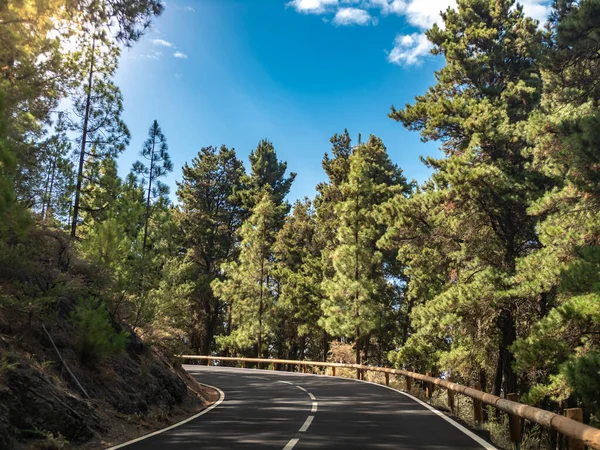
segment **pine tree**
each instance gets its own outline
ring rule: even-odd
[[[519,261],[515,278],[515,293],[528,300],[523,321],[530,325],[527,331],[513,346],[517,369],[527,372],[531,385],[526,398],[530,402],[557,408],[581,402],[590,413],[597,414],[599,405],[590,393],[597,389],[597,375],[600,368],[598,353],[600,329],[600,294],[597,281],[600,275],[600,214],[598,166],[600,162],[597,149],[600,145],[600,110],[598,106],[600,91],[595,81],[600,74],[596,61],[600,45],[597,37],[600,30],[600,1],[589,0],[580,2],[557,2],[544,62],[543,77],[545,84],[540,110],[530,118],[527,137],[532,141],[533,167],[552,181],[551,187],[530,207],[529,212],[538,219],[540,248]]]
[[[166,142],[166,138],[162,132],[156,120],[155,119],[148,132],[148,138],[144,143],[141,155],[147,160],[149,165],[139,161],[136,161],[133,168],[134,172],[142,177],[142,184],[146,186],[146,200],[142,252],[145,253],[147,246],[148,226],[151,214],[151,201],[161,196],[167,196],[169,192],[168,186],[164,184],[158,179],[165,176],[169,172],[173,170],[172,162],[168,153],[168,147]]]
[[[221,336],[220,343],[222,347],[234,347],[242,350],[255,346],[257,356],[262,358],[266,343],[270,341],[274,326],[273,315],[275,306],[274,281],[272,276],[273,264],[272,250],[276,234],[276,223],[286,205],[280,205],[278,209],[269,191],[265,189],[261,199],[254,208],[251,215],[244,223],[239,232],[242,239],[239,260],[222,266],[225,277],[223,281],[215,280],[212,285],[217,296],[230,307],[233,326],[230,336]]]
[[[413,335],[407,343],[416,343],[422,338],[436,347],[451,342],[451,354],[440,352],[445,369],[470,359],[465,354],[470,348],[485,349],[472,363],[462,364],[466,377],[478,372],[484,382],[488,367],[493,367],[494,393],[517,391],[517,378],[513,366],[514,356],[510,349],[518,334],[517,307],[520,298],[510,295],[510,277],[515,274],[517,259],[538,246],[534,219],[526,213],[528,205],[539,196],[544,184],[544,178],[528,170],[531,160],[523,130],[527,119],[539,104],[541,85],[539,61],[542,37],[535,21],[524,16],[522,9],[511,0],[459,0],[457,9],[443,12],[444,29],[435,25],[426,35],[433,44],[433,53],[445,56],[446,65],[436,73],[437,83],[403,110],[392,109],[390,116],[412,130],[420,130],[423,140],[440,140],[446,159],[427,158],[426,163],[435,171],[426,187],[429,205],[427,224],[434,226],[443,243],[443,252],[451,257],[442,291],[424,306],[413,310],[413,321],[419,321],[421,336]],[[497,361],[492,365],[480,358],[488,358],[493,345],[497,346]]]
[[[235,150],[222,145],[219,149],[212,147],[202,148],[190,165],[184,164],[182,180],[178,185],[177,194],[180,204],[176,213],[176,220],[182,235],[180,245],[186,249],[187,259],[183,262],[186,274],[194,274],[188,280],[193,287],[190,296],[190,307],[191,311],[186,329],[188,333],[190,345],[193,351],[208,354],[213,347],[216,334],[228,332],[223,326],[229,319],[225,316],[226,303],[220,302],[213,292],[210,282],[222,276],[220,268],[223,264],[233,261],[239,253],[236,232],[240,226],[244,213],[240,199],[244,169],[243,164],[236,156]],[[187,267],[189,260],[193,262],[192,268]]]
[[[321,288],[322,274],[320,262],[321,255],[316,236],[316,214],[309,199],[295,202],[291,215],[287,216],[284,225],[277,235],[274,250],[275,265],[273,275],[278,284],[278,294],[276,310],[278,329],[276,345],[281,358],[286,351],[290,359],[304,359],[307,354],[316,359],[320,358],[322,352],[320,351],[322,330],[318,325],[320,314],[320,304],[324,295]]]
[[[384,300],[389,294],[389,286],[384,275],[384,254],[377,245],[378,240],[383,236],[384,228],[379,222],[380,211],[386,201],[408,189],[406,181],[397,167],[391,163],[381,139],[371,136],[367,143],[358,147],[350,158],[350,170],[347,181],[343,183],[340,188],[343,200],[336,205],[335,211],[340,225],[337,231],[337,245],[332,256],[335,273],[333,277],[324,279],[324,288],[327,296],[322,305],[324,315],[320,323],[332,336],[354,337],[358,364],[361,360],[361,350],[367,351],[371,333],[379,327],[384,313]]]
[[[55,133],[42,146],[43,153],[41,157],[43,161],[40,172],[41,184],[39,199],[36,203],[40,211],[41,219],[46,222],[50,222],[56,219],[63,223],[68,220],[71,196],[73,191],[73,165],[68,155],[71,153],[71,143],[67,136],[64,122],[60,116],[57,124]]]
[[[249,213],[262,199],[265,188],[271,193],[273,201],[278,208],[281,205],[286,205],[281,210],[280,216],[277,221],[278,230],[283,224],[283,219],[290,209],[290,205],[285,199],[297,174],[293,172],[286,178],[287,163],[278,160],[273,144],[267,139],[260,141],[256,149],[252,150],[249,157],[251,165],[250,168],[250,174],[244,177],[243,182],[245,186],[245,191],[241,193],[244,206]]]
[[[71,225],[71,236],[75,238],[80,214],[81,198],[86,162],[90,159],[100,159],[108,157],[114,157],[123,151],[130,138],[129,132],[121,117],[123,109],[123,100],[119,89],[112,81],[117,68],[117,61],[119,54],[119,48],[112,43],[104,31],[97,31],[93,29],[88,35],[84,35],[82,45],[84,51],[80,54],[79,65],[85,68],[85,81],[78,87],[78,91],[74,98],[74,109],[73,113],[76,118],[73,122],[73,130],[80,134],[79,142],[80,148],[79,152],[74,201]]]
[[[350,136],[346,128],[341,136],[336,133],[330,140],[332,147],[332,158],[325,154],[322,161],[322,167],[328,177],[328,181],[317,184],[317,196],[314,201],[317,213],[318,229],[318,238],[323,246],[324,270],[329,276],[333,276],[333,267],[330,261],[330,256],[334,249],[338,223],[335,211],[335,206],[344,199],[340,187],[347,180],[350,169],[350,158],[353,152]]]

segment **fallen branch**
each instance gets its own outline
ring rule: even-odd
[[[42,327],[49,339],[51,343],[61,362],[68,372],[77,385],[83,393],[86,398],[90,399],[90,397],[86,391],[73,373],[68,366],[66,362],[62,357],[51,336],[47,330],[44,324],[42,324]]]

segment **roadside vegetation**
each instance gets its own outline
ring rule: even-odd
[[[457,8],[442,12],[444,27],[434,26],[426,35],[443,62],[433,86],[405,107],[392,106],[388,117],[440,146],[440,157],[423,159],[432,174],[423,184],[413,181],[390,158],[402,148],[388,149],[376,135],[353,141],[347,129],[331,136],[331,150],[320,162],[327,179],[316,186],[316,198],[287,201],[295,176],[268,139],[260,140],[246,163],[227,145],[192,148],[198,154],[184,166],[173,194],[163,180],[173,167],[159,117],[150,126],[138,160],[124,178],[117,175],[117,158],[129,145],[130,134],[122,118],[123,98],[114,81],[121,47],[134,45],[164,6],[157,0],[23,1],[0,4],[0,360],[0,448],[35,435],[59,448],[64,440],[79,443],[105,435],[109,427],[87,423],[107,403],[115,414],[147,418],[193,399],[200,407],[204,400],[172,356],[181,353],[329,360],[393,366],[452,378],[461,384],[476,384],[496,395],[518,393],[523,402],[561,413],[568,407],[583,406],[587,423],[600,426],[600,8],[600,0],[556,0],[547,24],[528,18],[512,0],[459,0]],[[72,403],[59,421],[40,420],[43,410],[25,407],[29,394],[44,386]],[[525,430],[531,446],[561,447],[558,436],[532,428]],[[488,413],[490,430],[502,419]]]

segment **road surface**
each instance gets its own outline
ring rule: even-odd
[[[298,450],[307,449],[407,449],[422,450],[445,449],[495,449],[491,445],[405,394],[378,385],[347,379],[262,370],[198,366],[184,366],[199,382],[214,386],[224,391],[224,401],[204,415],[164,432],[126,446],[126,450],[179,450],[206,449],[213,450],[258,449]]]

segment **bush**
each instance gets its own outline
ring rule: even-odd
[[[99,362],[104,356],[111,355],[116,355],[123,352],[128,340],[128,335],[125,331],[117,332],[113,327],[107,310],[104,303],[96,301],[92,299],[88,299],[84,301],[80,301],[72,315],[74,323],[77,328],[76,339],[76,343],[81,362],[86,365],[92,366]]]

